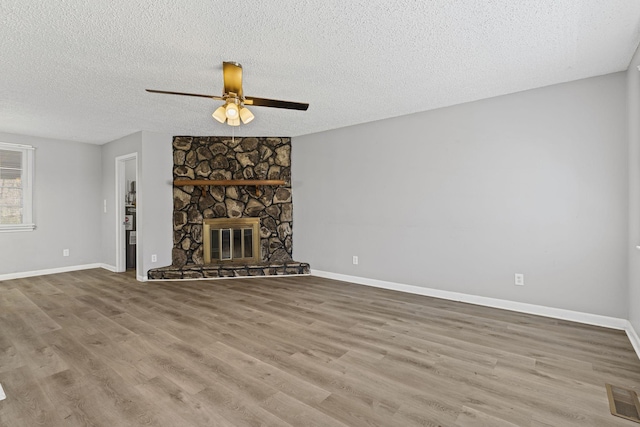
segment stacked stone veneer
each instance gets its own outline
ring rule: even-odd
[[[173,176],[175,180],[253,180],[258,179],[283,180],[286,184],[279,186],[263,186],[258,189],[253,186],[194,186],[174,187],[173,192],[174,201],[172,266],[149,271],[149,279],[168,278],[218,277],[278,274],[309,274],[309,265],[292,261],[292,233],[293,209],[291,187],[291,138],[254,137],[248,138],[212,137],[192,137],[178,136],[173,139],[173,153],[174,159]],[[262,266],[249,266],[204,266],[203,243],[203,218],[237,218],[241,217],[259,217],[261,221],[260,233]]]

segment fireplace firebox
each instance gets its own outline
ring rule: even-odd
[[[203,219],[203,234],[204,260],[205,264],[242,263],[257,263],[261,262],[259,229],[260,225],[260,218],[215,218],[215,219]]]

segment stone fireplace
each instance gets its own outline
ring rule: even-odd
[[[309,264],[292,261],[293,205],[291,189],[291,138],[277,138],[255,137],[249,138],[176,136],[173,141],[174,175],[173,245],[171,266],[149,270],[149,279],[164,279],[286,274],[309,274]],[[250,185],[265,180],[279,183],[276,185]],[[248,246],[253,251],[250,257],[245,257]]]

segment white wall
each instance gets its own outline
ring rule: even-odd
[[[636,332],[640,332],[640,251],[636,248],[640,243],[640,72],[637,68],[640,63],[640,47],[632,59],[627,75],[628,111],[629,165],[629,239],[628,243],[629,259],[629,294],[628,301],[629,319]]]
[[[100,262],[101,247],[100,218],[100,194],[96,190],[100,185],[101,176],[100,147],[88,144],[10,134],[0,133],[0,141],[35,146],[34,215],[36,230],[29,232],[0,233],[0,274],[31,272],[39,270],[94,264]],[[69,249],[70,253],[69,257],[62,257],[62,249]]]
[[[376,122],[293,138],[294,259],[311,263],[312,269],[622,318],[627,317],[627,153],[625,72],[608,75]],[[514,273],[525,273],[525,287],[514,286]],[[352,265],[352,255],[359,255],[359,266]]]

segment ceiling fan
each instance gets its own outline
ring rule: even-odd
[[[248,105],[277,108],[299,110],[307,110],[310,104],[270,99],[244,96],[242,86],[242,67],[239,63],[233,62],[223,62],[223,73],[224,87],[222,96],[177,92],[146,89],[147,92],[165,94],[179,95],[201,97],[224,101],[224,105],[217,108],[212,115],[214,119],[222,123],[226,122],[231,126],[239,126],[241,121],[246,124],[253,120],[255,116],[244,106]]]

